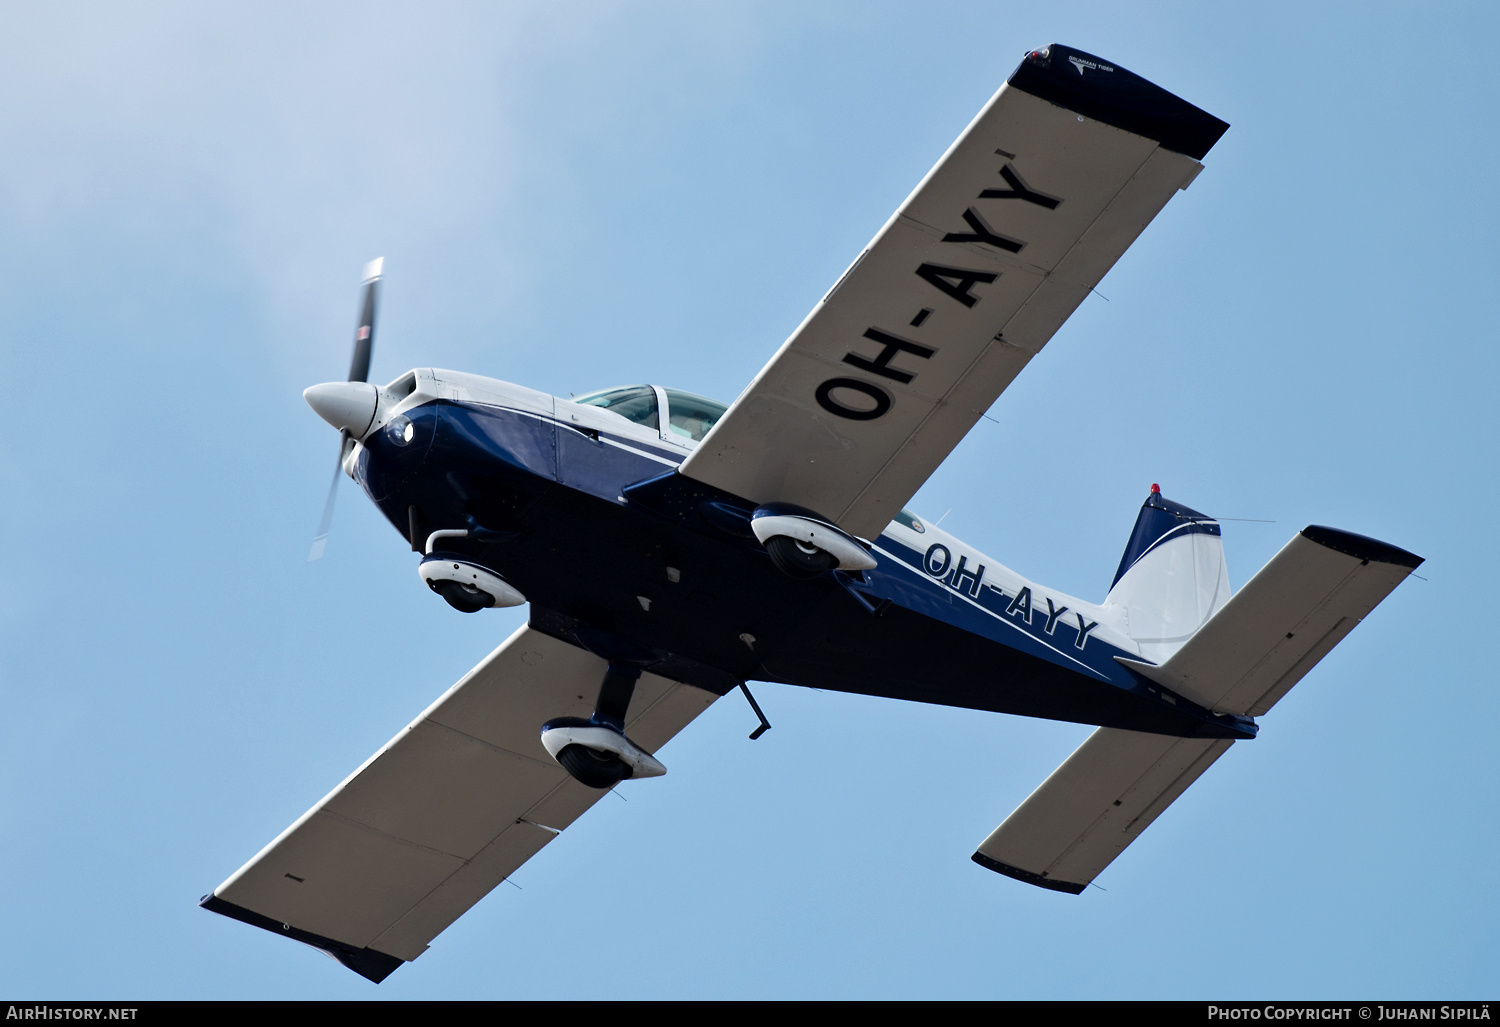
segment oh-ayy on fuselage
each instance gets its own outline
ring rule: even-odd
[[[570,401],[493,379],[422,368],[383,388],[379,422],[345,464],[373,501],[419,552],[438,531],[434,544],[494,571],[530,601],[532,625],[573,642],[602,631],[649,648],[677,678],[723,693],[744,680],[764,680],[1170,734],[1223,737],[1249,737],[1255,728],[1237,718],[1216,717],[1122,667],[1114,657],[1141,659],[1140,647],[1126,635],[1120,610],[1040,587],[934,526],[903,513],[871,542],[872,570],[826,572],[814,583],[793,580],[776,570],[750,529],[753,503],[675,473],[722,407],[684,393],[641,387]]]

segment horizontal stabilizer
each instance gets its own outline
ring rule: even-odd
[[[1160,666],[1117,657],[1122,664],[1184,697],[1220,713],[1255,717],[1268,711],[1423,560],[1418,556],[1376,540],[1326,527],[1311,526],[1297,535],[1185,644]]]
[[[1191,700],[1221,713],[1255,717],[1267,711],[1423,560],[1386,543],[1334,529],[1312,526],[1300,533],[1161,666],[1116,656],[1123,665]],[[1192,739],[1100,728],[981,844],[973,859],[987,868],[1041,887],[1078,894],[1233,743],[1223,739]]]
[[[1100,727],[1019,807],[979,847],[972,859],[986,868],[1043,888],[1078,894],[1234,742],[1227,739],[1190,739]]]

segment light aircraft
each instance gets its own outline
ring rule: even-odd
[[[381,387],[367,382],[382,262],[368,267],[350,380],[308,388],[306,401],[342,434],[338,471],[354,479],[419,556],[419,579],[462,612],[530,603],[529,621],[301,818],[201,901],[205,908],[320,948],[368,979],[381,982],[623,780],[666,774],[659,749],[719,697],[739,688],[768,727],[745,682],[769,681],[1096,725],[1097,729],[971,856],[981,866],[1027,884],[1077,894],[1238,739],[1422,561],[1399,547],[1333,528],[1308,526],[1231,597],[1218,521],[1150,489],[1107,595],[1098,604],[1035,583],[902,507],[1177,191],[1189,187],[1227,124],[1115,64],[1057,44],[1031,52],[732,406],[661,386],[625,386],[567,400],[476,375],[418,368]]]

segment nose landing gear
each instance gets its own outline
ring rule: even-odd
[[[526,603],[525,597],[498,575],[464,557],[451,553],[435,553],[425,557],[419,565],[419,577],[434,591],[443,597],[452,607],[466,613],[473,613],[485,608],[517,606]]]

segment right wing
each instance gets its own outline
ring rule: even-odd
[[[376,983],[424,951],[428,943],[605,794],[574,781],[540,745],[540,726],[550,718],[591,715],[606,665],[603,658],[524,626],[312,809],[201,902],[205,908],[318,947]],[[714,693],[645,672],[636,685],[626,726],[630,738],[653,753],[718,698]]]
[[[854,535],[875,538],[1170,199],[1201,171],[1200,159],[1229,126],[1141,77],[1075,50],[1056,46],[1031,53],[682,465],[681,473],[759,504],[780,500],[814,510]]]
[[[1268,711],[1423,560],[1387,543],[1335,529],[1312,526],[1297,535],[1174,654],[1160,666],[1116,656],[1128,668],[1186,698],[1221,713],[1256,717]],[[1100,728],[979,846],[973,861],[994,871],[1046,888],[1078,894],[1233,743],[1228,740],[1192,739]]]

